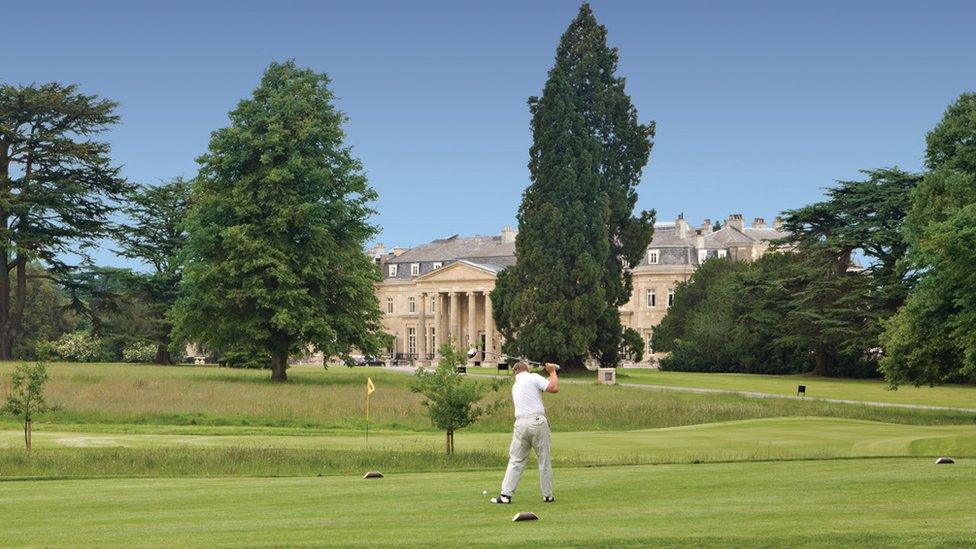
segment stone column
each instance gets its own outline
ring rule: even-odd
[[[490,292],[484,292],[484,315],[485,335],[486,343],[485,348],[487,356],[483,357],[484,360],[496,360],[498,357],[493,354],[495,351],[493,343],[494,335],[494,329],[492,305],[490,296]]]
[[[460,336],[458,327],[459,317],[458,313],[459,299],[459,294],[453,291],[449,293],[450,304],[449,313],[449,330],[447,342],[448,342],[455,346],[461,342],[455,340],[459,340]]]
[[[467,316],[468,335],[466,348],[477,347],[476,311],[477,294],[473,291],[468,292]]]
[[[443,328],[443,317],[442,313],[444,305],[442,298],[442,294],[438,292],[435,294],[434,328],[435,326],[435,345],[432,351],[435,356],[435,361],[439,361],[440,357],[438,349],[439,347],[439,343],[443,342],[444,333]]]
[[[426,309],[428,308],[427,293],[421,293],[418,298],[418,325],[417,344],[418,357],[420,365],[425,365],[429,364],[427,356],[427,336]]]

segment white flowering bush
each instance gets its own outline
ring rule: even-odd
[[[122,352],[122,359],[126,362],[136,362],[143,363],[154,362],[157,348],[155,343],[141,342],[133,342],[123,347]]]
[[[101,343],[99,339],[84,331],[80,331],[66,334],[53,343],[53,349],[60,358],[67,361],[76,362],[91,362],[99,359],[101,348]]]

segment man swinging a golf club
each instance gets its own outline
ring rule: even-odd
[[[538,374],[529,372],[529,363],[520,360],[514,366],[513,370],[515,377],[512,392],[516,418],[510,450],[510,460],[502,483],[500,495],[489,501],[494,504],[510,504],[522,475],[530,450],[534,449],[538,461],[541,490],[544,502],[553,502],[550,442],[550,428],[545,413],[542,397],[543,392],[554,393],[558,392],[558,365],[549,363],[544,364],[544,368],[548,375],[548,379]]]

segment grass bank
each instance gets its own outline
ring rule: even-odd
[[[47,395],[55,409],[39,417],[39,432],[48,424],[67,430],[120,430],[138,426],[226,426],[317,430],[364,429],[364,384],[369,375],[378,387],[371,400],[371,423],[375,429],[410,431],[433,431],[419,397],[409,391],[411,376],[377,368],[293,367],[287,383],[271,383],[266,372],[186,366],[171,367],[125,364],[51,364]],[[976,424],[976,414],[946,411],[920,411],[876,408],[811,401],[760,400],[728,395],[702,395],[656,392],[630,388],[567,383],[558,395],[547,398],[547,412],[556,431],[610,431],[657,428],[747,419],[798,416],[836,417],[920,425]],[[506,401],[506,406],[479,422],[471,429],[477,432],[506,432],[511,429],[512,413],[506,388],[493,397]],[[0,364],[0,391],[6,391],[13,363]],[[15,429],[17,425],[7,417],[0,426]]]

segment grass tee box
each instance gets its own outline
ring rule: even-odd
[[[390,475],[378,480],[363,480],[360,474],[319,478],[101,479],[78,481],[4,482],[0,502],[0,538],[5,546],[111,545],[116,546],[308,545],[374,546],[379,545],[445,546],[524,545],[609,547],[663,545],[707,547],[776,546],[969,546],[976,526],[971,496],[976,489],[976,466],[970,462],[947,466],[933,465],[929,459],[848,460],[622,467],[566,468],[557,471],[557,502],[543,507],[531,476],[510,506],[488,506],[482,492],[498,483],[497,472],[443,472]],[[514,512],[534,510],[540,521],[511,523]]]

